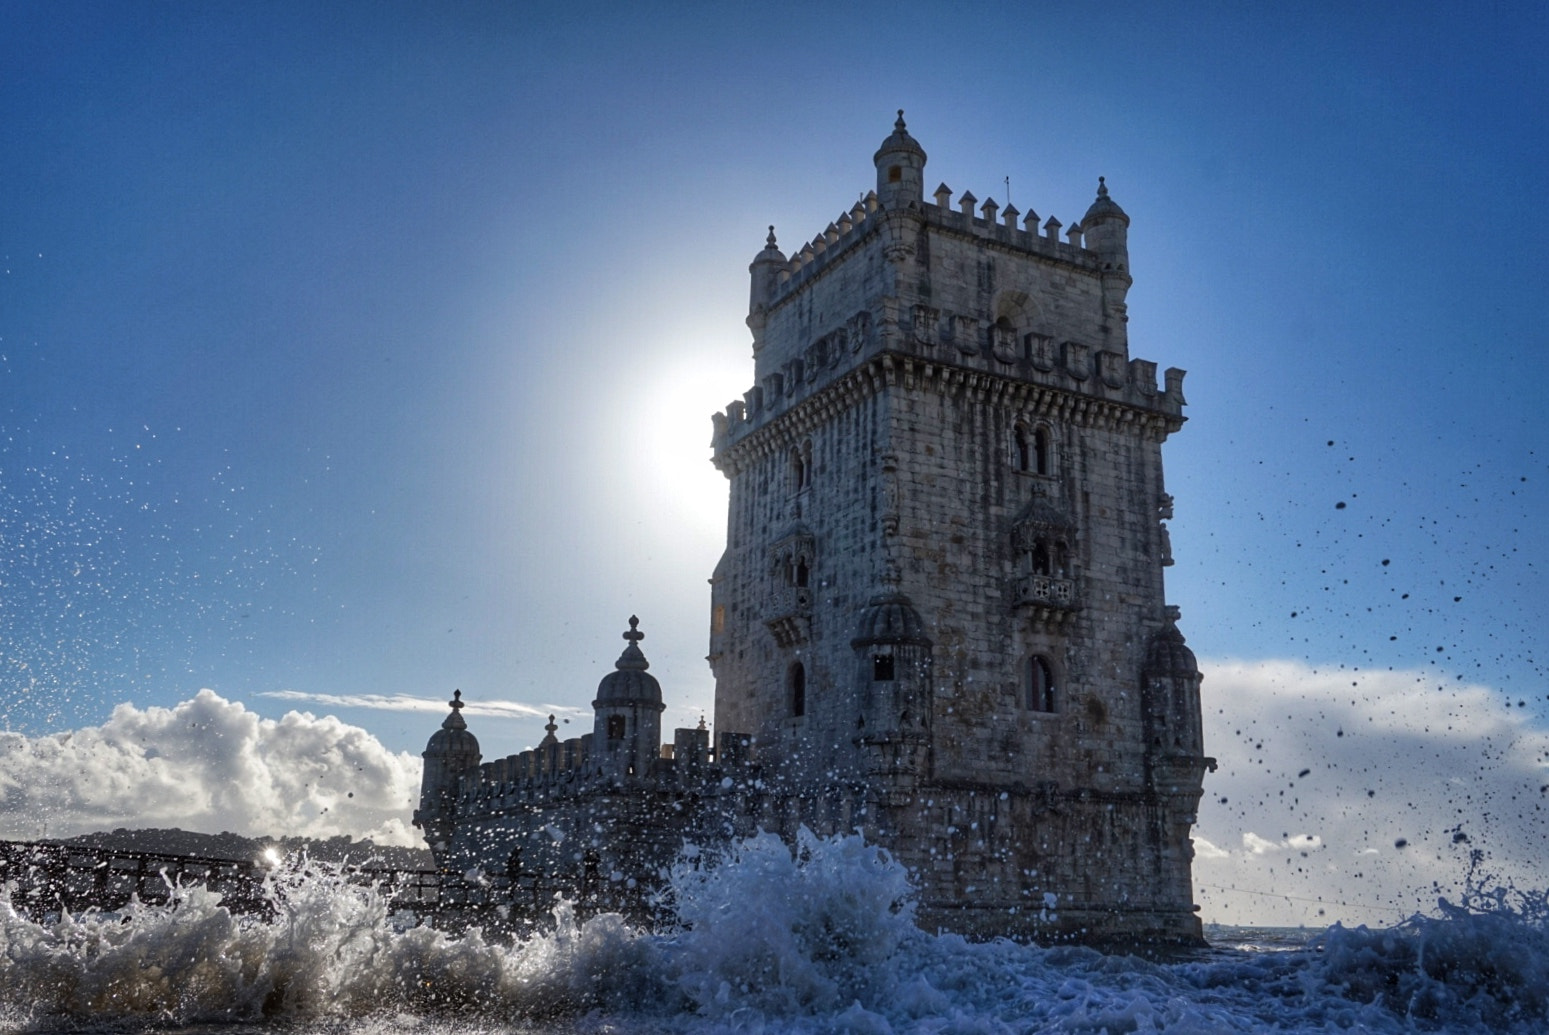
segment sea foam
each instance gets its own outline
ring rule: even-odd
[[[688,847],[668,878],[662,929],[643,931],[610,914],[578,922],[569,903],[557,902],[549,930],[509,943],[492,931],[451,935],[427,926],[405,926],[375,889],[352,884],[335,870],[301,861],[270,876],[268,917],[234,915],[202,887],[179,888],[168,905],[133,904],[123,911],[31,920],[0,896],[0,1029],[33,1031],[222,1025],[222,1030],[366,1032],[496,1031],[969,1033],[1031,1032],[1476,1031],[1541,1032],[1549,1020],[1549,912],[1543,895],[1490,889],[1388,930],[1330,928],[1287,950],[1217,949],[1162,963],[1075,947],[1042,948],[1005,941],[978,943],[916,929],[907,871],[885,851],[854,836],[823,838],[803,833],[795,848],[764,834],[714,854]]]

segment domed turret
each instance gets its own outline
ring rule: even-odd
[[[877,196],[882,207],[887,210],[898,210],[906,207],[912,202],[923,202],[923,170],[928,157],[922,147],[907,131],[903,116],[903,109],[899,109],[893,133],[884,140],[873,157],[877,172]]]
[[[616,663],[615,670],[600,681],[594,707],[630,704],[646,704],[664,707],[659,681],[647,672],[649,664],[638,644],[645,636],[638,631],[639,618],[632,616],[629,620],[630,630],[622,635],[629,643]]]
[[[921,770],[929,735],[932,650],[925,624],[906,596],[896,590],[874,597],[860,613],[851,645],[856,654],[857,674],[856,697],[860,705],[853,742],[861,749],[863,767],[872,779],[887,781],[900,791],[910,785]]]
[[[430,737],[424,756],[434,755],[446,757],[458,756],[480,758],[480,749],[477,739],[469,730],[461,711],[466,705],[461,699],[461,689],[454,691],[454,697],[449,703],[451,710],[438,731]]]
[[[450,703],[451,711],[436,732],[432,735],[422,756],[424,760],[420,804],[413,817],[414,825],[423,830],[438,866],[444,862],[456,824],[457,800],[460,780],[465,775],[476,771],[482,759],[477,738],[469,731],[460,711],[465,707],[458,689]]]
[[[616,663],[615,670],[600,681],[594,707],[593,751],[598,771],[613,778],[632,777],[643,778],[649,775],[652,762],[660,755],[660,717],[665,708],[659,682],[647,672],[649,663],[638,645],[645,635],[638,631],[639,618],[631,616],[628,631],[622,635],[629,643]]]
[[[755,257],[749,268],[751,281],[749,314],[746,322],[753,336],[755,348],[761,345],[769,302],[773,298],[779,272],[787,266],[787,259],[778,248],[773,224],[769,228],[764,249]]]
[[[1104,177],[1100,177],[1096,198],[1082,218],[1080,226],[1084,236],[1086,248],[1104,257],[1106,267],[1121,272],[1127,270],[1127,229],[1131,221],[1121,207],[1111,199]]]
[[[1199,697],[1201,678],[1196,659],[1176,625],[1177,610],[1169,607],[1165,625],[1151,637],[1145,662],[1142,698],[1148,726],[1147,744],[1159,757],[1155,761],[1186,759],[1188,768],[1204,762],[1202,758],[1203,744]],[[1177,780],[1177,773],[1156,769],[1156,775],[1165,783]]]
[[[1153,636],[1149,646],[1146,668],[1147,676],[1196,680],[1200,676],[1195,655],[1186,645],[1185,639],[1174,623],[1170,621]]]

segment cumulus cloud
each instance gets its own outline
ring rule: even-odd
[[[171,708],[119,705],[103,725],[34,738],[0,731],[0,836],[16,839],[69,835],[118,827],[174,827],[208,833],[227,831],[253,836],[369,837],[381,844],[418,844],[421,840],[409,821],[418,793],[421,761],[410,754],[389,752],[372,734],[334,718],[293,711],[278,720],[265,719],[209,690]]]
[[[1391,924],[1415,912],[1432,910],[1439,896],[1458,900],[1470,865],[1518,887],[1542,887],[1547,878],[1540,860],[1549,827],[1549,731],[1535,725],[1528,711],[1485,685],[1441,684],[1434,675],[1416,671],[1359,672],[1337,667],[1317,668],[1294,661],[1203,662],[1206,753],[1217,757],[1220,770],[1207,776],[1196,837],[1195,882],[1205,918],[1219,922],[1322,925],[1334,922]]]

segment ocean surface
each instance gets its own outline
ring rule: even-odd
[[[172,905],[31,921],[0,899],[0,1032],[399,1033],[817,1033],[965,1035],[1042,1032],[1549,1032],[1549,911],[1543,891],[1477,887],[1461,902],[1386,930],[1210,928],[1212,947],[1159,960],[1002,942],[976,943],[915,929],[906,872],[884,852],[853,837],[807,840],[798,858],[774,837],[745,842],[726,858],[682,861],[669,881],[678,928],[649,934],[609,915],[578,923],[560,903],[553,932],[508,944],[475,933],[458,938],[392,916],[382,896],[334,877],[281,872],[272,882],[273,919],[233,916],[203,888],[185,888]]]

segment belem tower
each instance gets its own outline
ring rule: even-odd
[[[772,232],[750,266],[754,386],[713,419],[713,461],[730,481],[727,547],[711,578],[709,661],[715,679],[714,728],[678,729],[662,744],[663,698],[631,617],[624,651],[597,689],[593,732],[560,742],[553,721],[537,748],[485,763],[456,701],[426,749],[422,795],[415,817],[444,872],[496,874],[515,904],[546,910],[555,896],[639,905],[681,848],[766,831],[862,832],[910,868],[919,890],[919,923],[929,929],[1053,940],[1198,942],[1202,930],[1192,898],[1190,833],[1210,759],[1203,755],[1199,671],[1163,593],[1172,502],[1164,488],[1161,444],[1184,423],[1183,372],[1130,356],[1127,337],[1128,217],[1104,186],[1074,226],[940,186],[925,196],[926,154],[900,115],[875,155],[875,189],[787,257]]]

